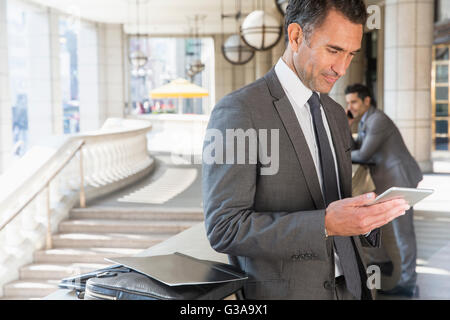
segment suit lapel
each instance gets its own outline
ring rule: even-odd
[[[320,186],[316,169],[305,138],[293,108],[288,99],[275,73],[273,68],[265,77],[269,87],[269,89],[276,100],[273,102],[293,146],[301,167],[312,198],[317,209],[325,208],[325,204]]]
[[[340,132],[339,125],[331,108],[328,101],[329,97],[321,95],[321,100],[327,119],[328,124],[330,129],[334,147],[338,165],[339,173],[339,178],[341,190],[342,197],[344,198],[351,195],[351,164],[350,167],[350,172],[348,169],[350,163],[345,153],[351,146],[344,144],[344,140]]]
[[[370,116],[376,111],[375,107],[371,106],[368,110],[366,115],[365,120],[362,126],[361,125],[361,130],[364,130],[365,131],[367,126],[367,122]]]
[[[376,111],[375,107],[371,106],[367,112],[367,116],[365,117],[365,121],[364,121],[362,126],[360,121],[358,128],[358,136],[357,140],[359,145],[361,145],[366,136],[367,124],[369,117]]]

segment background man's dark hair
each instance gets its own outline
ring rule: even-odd
[[[349,85],[345,90],[345,95],[350,94],[357,93],[358,97],[362,100],[363,100],[367,97],[371,97],[371,103],[375,108],[376,106],[376,102],[368,87],[362,84],[358,84]]]
[[[285,21],[285,39],[287,44],[288,40],[288,26],[292,23],[298,23],[301,27],[303,31],[305,39],[308,41],[313,29],[321,26],[328,14],[330,10],[334,9],[341,13],[353,23],[365,25],[368,16],[366,7],[363,0],[290,0],[286,10]]]

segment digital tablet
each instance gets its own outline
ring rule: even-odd
[[[433,193],[435,191],[431,189],[407,188],[393,187],[376,197],[374,201],[368,204],[368,206],[378,203],[381,203],[389,200],[401,198],[405,199],[410,206],[412,207],[417,203]]]

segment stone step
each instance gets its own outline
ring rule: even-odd
[[[53,248],[75,248],[96,247],[111,248],[109,247],[126,248],[133,248],[137,249],[139,248],[146,249],[167,239],[175,234],[165,234],[149,235],[135,234],[105,233],[101,234],[97,233],[96,234],[88,233],[63,233],[59,234],[53,235]]]
[[[422,225],[415,225],[414,228],[416,232],[417,233],[421,233],[425,235],[427,234],[444,233],[449,234],[450,226],[450,225],[444,226],[423,225]]]
[[[427,239],[446,239],[450,241],[450,228],[446,230],[448,231],[441,231],[437,230],[433,232],[432,231],[424,232],[423,230],[417,229],[415,230],[416,238]]]
[[[414,224],[417,225],[425,225],[444,226],[448,226],[450,225],[450,221],[446,220],[449,218],[438,218],[436,219],[424,218],[422,219],[414,219]]]
[[[421,232],[417,232],[416,230],[416,237],[417,239],[426,240],[445,240],[450,242],[450,228],[445,235],[445,233],[438,232],[434,233],[429,233],[425,234]]]
[[[113,264],[106,262],[102,264],[83,263],[61,264],[31,264],[21,268],[20,271],[20,280],[50,280],[54,279],[59,281],[63,278],[69,277],[86,273],[99,269],[104,268]]]
[[[34,257],[34,262],[37,263],[62,263],[60,264],[77,262],[84,263],[103,263],[105,262],[104,258],[109,258],[135,255],[142,251],[142,249],[126,248],[56,248],[58,249],[42,250],[35,252]]]
[[[42,300],[43,297],[31,297],[13,296],[2,296],[4,297],[0,297],[0,300],[32,300]]]
[[[450,224],[445,225],[441,225],[431,224],[430,225],[424,224],[415,224],[414,229],[416,233],[420,233],[424,235],[431,235],[437,233],[441,233],[447,231],[447,235],[450,228]]]
[[[42,298],[58,290],[58,286],[59,280],[19,280],[8,283],[4,287],[4,294],[3,298],[14,297],[20,297],[25,299],[34,298]]]
[[[429,243],[431,240],[431,242],[435,241],[440,242],[450,242],[450,238],[448,234],[447,235],[441,234],[434,234],[433,236],[427,235],[416,234],[416,239],[417,243],[422,242]]]
[[[438,219],[442,219],[445,220],[450,219],[450,212],[438,211],[430,211],[418,210],[414,210],[414,218],[417,219],[422,219],[420,218],[432,220]]]
[[[69,219],[111,219],[118,220],[116,219],[127,220],[167,220],[172,221],[176,220],[181,221],[185,220],[198,221],[203,221],[204,217],[202,208],[176,208],[154,207],[92,207],[88,208],[75,208],[70,211]]]
[[[75,233],[79,232],[92,233],[118,233],[141,234],[177,233],[181,232],[201,222],[197,221],[160,221],[138,220],[124,220],[102,219],[104,220],[96,219],[79,219],[77,220],[68,220],[64,221],[59,224],[59,231],[62,233]]]

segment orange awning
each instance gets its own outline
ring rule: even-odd
[[[207,90],[190,82],[187,79],[179,78],[172,81],[168,84],[162,86],[151,91],[150,95],[152,99],[171,98],[198,98],[208,96],[209,94]]]

